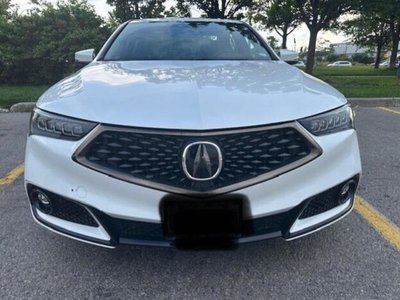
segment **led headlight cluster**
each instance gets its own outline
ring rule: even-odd
[[[317,136],[333,133],[349,129],[354,128],[354,124],[353,111],[349,105],[346,105],[338,109],[323,114],[308,118],[300,120],[299,121],[308,131]]]
[[[38,109],[35,109],[32,115],[30,130],[30,135],[37,135],[46,136],[54,138],[64,139],[69,140],[79,140],[93,129],[97,124],[92,122],[83,121],[75,119],[52,114],[42,111]]]

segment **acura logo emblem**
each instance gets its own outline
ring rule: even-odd
[[[192,143],[186,146],[183,152],[182,157],[182,164],[184,172],[188,178],[199,181],[203,181],[210,180],[216,178],[219,174],[222,168],[222,154],[220,148],[216,144],[209,142],[203,141],[205,142],[198,142]]]

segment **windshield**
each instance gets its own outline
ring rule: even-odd
[[[115,40],[105,55],[103,60],[114,61],[145,60],[271,60],[268,50],[265,47],[253,33],[249,27],[243,24],[233,23],[209,22],[181,21],[175,22],[168,21],[164,22],[141,22],[128,24]]]

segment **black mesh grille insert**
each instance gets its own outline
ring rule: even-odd
[[[107,174],[133,182],[137,179],[146,182],[182,189],[198,192],[207,192],[248,180],[281,168],[310,155],[313,145],[298,131],[292,127],[282,127],[248,132],[240,132],[202,136],[183,134],[158,134],[111,130],[102,131],[78,153],[78,161],[83,164]],[[198,181],[190,179],[185,175],[182,165],[182,156],[184,149],[189,143],[207,141],[217,144],[222,151],[223,164],[221,172],[216,178],[205,181]]]
[[[31,199],[31,201],[36,201],[35,206],[44,213],[55,217],[61,219],[71,222],[83,225],[94,227],[98,227],[97,223],[86,209],[82,206],[72,201],[70,201],[58,195],[45,191],[51,201],[51,205],[48,206],[44,206],[35,199]]]
[[[333,188],[326,191],[318,195],[312,199],[302,213],[299,219],[303,219],[309,217],[325,212],[343,203],[339,203],[339,195],[342,185],[338,185]]]

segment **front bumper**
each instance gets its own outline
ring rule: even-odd
[[[165,239],[162,234],[160,211],[160,201],[169,194],[164,192],[115,179],[82,166],[73,161],[71,157],[82,141],[75,142],[58,140],[39,136],[29,136],[27,144],[25,167],[25,183],[29,195],[31,186],[38,187],[82,205],[98,223],[99,227],[92,227],[74,223],[43,213],[35,205],[31,205],[35,221],[59,233],[78,239],[105,246],[113,247],[120,244],[172,245],[173,241]],[[292,239],[315,231],[339,219],[349,212],[353,205],[353,197],[344,203],[323,212],[307,218],[299,219],[301,213],[311,199],[353,178],[358,179],[361,169],[357,138],[355,130],[348,130],[338,133],[314,138],[322,149],[323,154],[305,165],[272,179],[234,192],[247,200],[248,206],[247,220],[244,225],[244,232],[237,242],[247,242],[280,236],[286,239]]]

